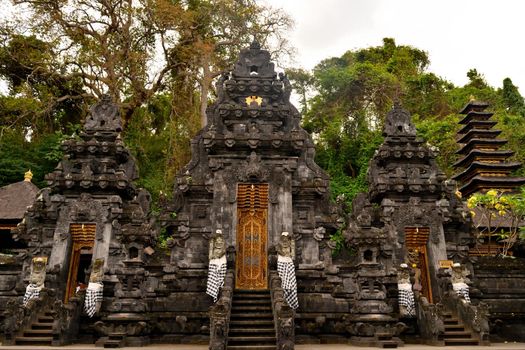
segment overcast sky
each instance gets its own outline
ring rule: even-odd
[[[290,41],[297,48],[296,65],[309,69],[325,58],[342,55],[347,50],[381,45],[384,37],[393,37],[397,44],[410,45],[428,52],[431,63],[429,70],[457,85],[464,85],[467,81],[466,72],[473,67],[483,74],[488,82],[495,87],[501,87],[504,77],[510,77],[525,95],[525,1],[515,0],[317,0],[259,0],[277,8],[283,8],[295,21],[295,27],[290,36]]]

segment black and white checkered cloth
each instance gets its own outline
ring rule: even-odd
[[[207,288],[206,293],[212,297],[214,302],[217,302],[219,295],[219,290],[224,286],[224,282],[227,269],[227,265],[226,256],[219,258],[210,260],[208,273]]]
[[[39,297],[39,293],[42,288],[41,286],[38,286],[34,284],[29,284],[26,288],[26,290],[23,299],[23,305],[26,305],[30,299],[37,298]]]
[[[93,317],[96,312],[97,303],[101,303],[103,299],[103,283],[94,283],[90,282],[86,291],[84,309],[86,313],[89,317]]]
[[[278,256],[277,268],[278,274],[281,279],[284,292],[285,299],[288,305],[293,309],[297,309],[299,305],[298,306],[297,291],[297,285],[294,265],[292,259],[282,259],[282,257]]]
[[[470,303],[471,301],[469,295],[469,288],[467,284],[465,283],[454,283],[453,285],[453,289],[459,297],[464,299],[467,303]]]
[[[415,305],[414,294],[412,290],[410,289],[398,288],[399,294],[398,296],[399,300],[399,304],[400,306],[404,306],[406,309],[406,315],[403,315],[409,317],[414,317],[415,315]]]

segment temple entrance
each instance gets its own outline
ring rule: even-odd
[[[72,239],[72,251],[70,257],[70,259],[67,286],[64,301],[66,304],[70,298],[75,295],[77,289],[83,289],[87,288],[89,276],[89,269],[91,265],[96,228],[96,224],[91,223],[87,224],[70,224],[70,232]]]
[[[429,227],[405,227],[405,236],[408,262],[416,272],[414,287],[421,286],[421,295],[427,298],[427,299],[431,304],[433,302],[429,271],[428,263],[427,244],[430,231]]]
[[[238,184],[237,209],[237,242],[236,275],[235,283],[237,289],[259,290],[268,288],[267,244],[268,188],[268,184]]]

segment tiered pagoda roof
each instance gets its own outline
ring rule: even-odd
[[[525,178],[509,176],[511,172],[519,168],[522,163],[506,160],[515,153],[509,150],[498,150],[506,144],[507,140],[497,138],[502,130],[491,129],[498,123],[490,119],[494,114],[485,110],[490,104],[479,101],[471,101],[458,113],[465,115],[459,123],[464,125],[458,132],[457,138],[460,148],[456,153],[463,156],[452,166],[464,169],[452,178],[462,184],[460,191],[465,197],[479,191],[485,192],[490,189],[497,189],[501,191],[511,191],[525,183]]]

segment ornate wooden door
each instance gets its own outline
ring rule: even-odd
[[[267,226],[268,204],[268,184],[238,184],[237,211],[237,245],[236,268],[236,288],[241,289],[268,289],[267,242]]]
[[[409,264],[415,269],[419,271],[419,277],[416,273],[416,283],[421,284],[421,294],[426,297],[431,304],[433,301],[430,276],[428,263],[427,244],[430,231],[429,227],[405,227],[405,238]]]
[[[70,234],[72,238],[72,250],[70,258],[68,278],[64,302],[67,303],[70,298],[75,295],[76,288],[78,283],[78,272],[82,250],[87,251],[92,251],[96,230],[96,224],[92,223],[86,224],[70,224]]]

